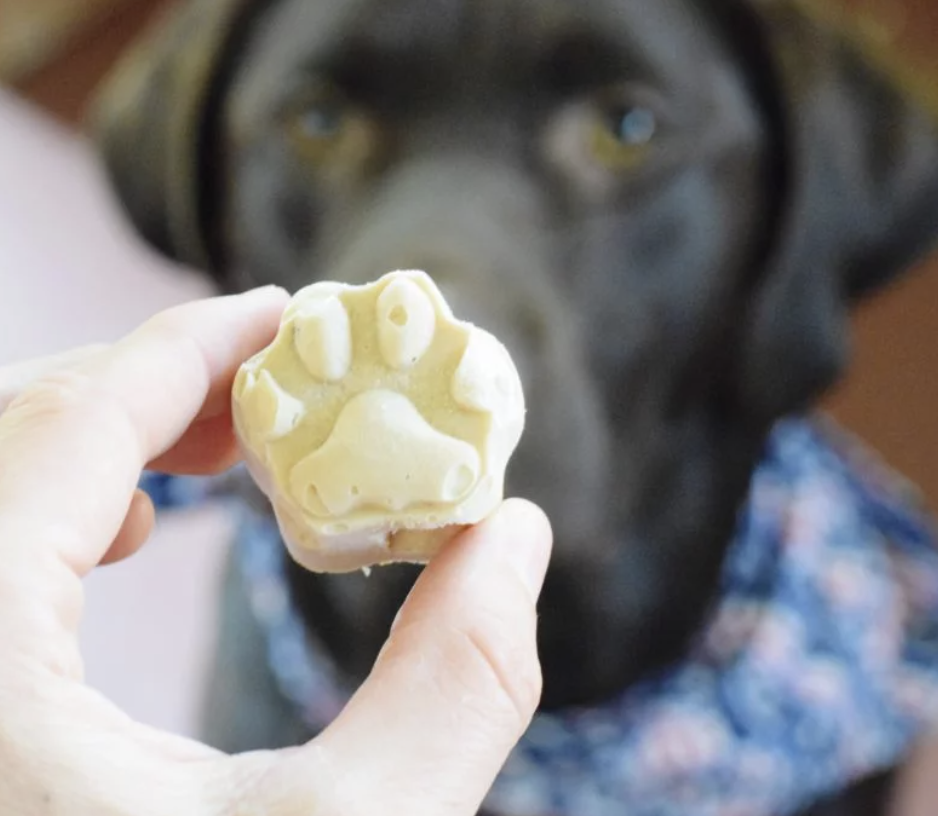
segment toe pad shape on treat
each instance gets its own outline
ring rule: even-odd
[[[459,405],[470,410],[490,413],[497,421],[516,414],[523,399],[518,386],[514,365],[506,349],[490,333],[476,332],[470,336],[466,349],[453,377],[452,396]]]
[[[394,281],[388,285],[377,299],[376,310],[376,320],[381,354],[386,364],[393,369],[400,369],[415,364],[430,348],[435,334],[436,314],[433,305],[425,292],[413,281],[403,278]]]
[[[427,560],[463,526],[481,521],[501,502],[505,469],[524,427],[524,397],[517,371],[507,350],[489,333],[455,318],[433,281],[421,272],[396,272],[361,287],[323,281],[298,292],[285,311],[274,343],[241,366],[232,395],[235,428],[253,476],[272,502],[286,542],[296,561],[316,571],[344,571],[378,563]]]
[[[339,381],[347,375],[352,361],[352,340],[349,316],[338,296],[331,295],[320,299],[313,300],[300,311],[294,322],[294,343],[299,357],[311,375],[321,381]]]
[[[260,370],[256,375],[252,373],[246,377],[242,394],[242,399],[255,418],[253,431],[265,441],[273,441],[286,435],[294,429],[307,411],[301,400],[297,399],[284,390],[267,370]]]

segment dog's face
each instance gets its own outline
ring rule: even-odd
[[[780,46],[762,20],[730,3],[675,0],[277,0],[241,8],[218,50],[210,91],[195,103],[199,147],[191,152],[196,234],[222,287],[238,289],[274,282],[294,290],[322,277],[363,283],[392,268],[423,268],[436,278],[456,311],[501,336],[519,365],[529,406],[527,431],[509,472],[508,491],[540,502],[553,520],[558,545],[540,610],[547,706],[603,697],[678,654],[712,601],[735,517],[769,427],[780,414],[800,408],[834,378],[842,364],[846,312],[854,295],[899,268],[938,227],[938,182],[930,169],[912,185],[909,173],[938,161],[938,138],[927,142],[928,125],[831,44],[806,52],[797,71],[774,52]],[[366,578],[293,575],[300,603],[342,663],[355,674],[367,671],[413,573],[399,568]],[[157,244],[172,245],[172,225],[157,225],[166,202],[142,206],[127,164],[116,176],[142,227]],[[804,44],[804,20],[782,15],[793,49]],[[892,117],[888,140],[878,139],[883,115]],[[181,115],[170,97],[164,116]]]
[[[257,18],[237,60],[221,114],[220,248],[236,289],[274,281],[295,289],[323,276],[362,283],[392,268],[423,268],[436,278],[456,311],[495,332],[510,348],[519,366],[530,407],[526,432],[509,472],[508,491],[540,502],[553,519],[557,541],[555,568],[543,607],[546,659],[573,660],[594,683],[603,663],[589,667],[596,646],[582,635],[604,619],[614,640],[621,607],[650,630],[668,625],[658,600],[675,591],[682,620],[709,594],[720,555],[712,542],[696,547],[685,535],[717,523],[725,538],[726,518],[739,490],[723,484],[720,424],[735,422],[719,400],[722,354],[735,302],[756,268],[767,208],[765,126],[730,51],[706,20],[675,4],[531,0],[406,0],[365,2],[285,0]],[[682,547],[692,581],[672,572],[669,548]]]

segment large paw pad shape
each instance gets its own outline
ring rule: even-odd
[[[483,520],[502,500],[505,469],[524,429],[524,398],[518,374],[506,348],[488,332],[455,318],[435,284],[425,273],[393,272],[373,283],[358,287],[325,281],[298,291],[286,311],[274,342],[244,364],[236,377],[233,394],[234,425],[251,473],[271,501],[287,546],[298,563],[317,571],[347,571],[395,561],[425,562],[462,527]]]

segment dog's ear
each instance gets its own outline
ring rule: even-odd
[[[173,259],[202,268],[211,267],[206,237],[207,165],[211,160],[207,132],[225,53],[248,0],[188,0],[173,8],[121,59],[106,80],[90,111],[88,126],[102,156],[107,174],[124,208],[139,233],[160,252]]]
[[[898,88],[900,83],[877,68],[855,41],[787,2],[761,0],[753,17],[771,64],[761,66],[774,75],[761,83],[760,94],[770,94],[770,135],[778,161],[769,182],[778,206],[762,275],[748,295],[751,308],[739,346],[743,361],[735,382],[746,411],[763,421],[803,408],[836,380],[846,364],[850,338],[849,315],[851,306],[910,267],[930,249],[938,234],[938,120]]]

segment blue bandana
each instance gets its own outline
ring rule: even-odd
[[[601,706],[537,716],[493,787],[485,806],[493,813],[508,816],[787,816],[865,776],[900,763],[920,734],[938,721],[938,557],[931,523],[913,492],[862,448],[829,425],[787,420],[776,427],[754,477],[723,572],[721,600],[683,661]],[[325,651],[307,632],[288,594],[284,571],[287,556],[272,518],[238,506],[236,554],[254,613],[266,636],[268,663],[281,691],[314,733],[330,723],[352,692]],[[148,477],[145,485],[160,506],[189,504],[207,494],[206,481]]]

